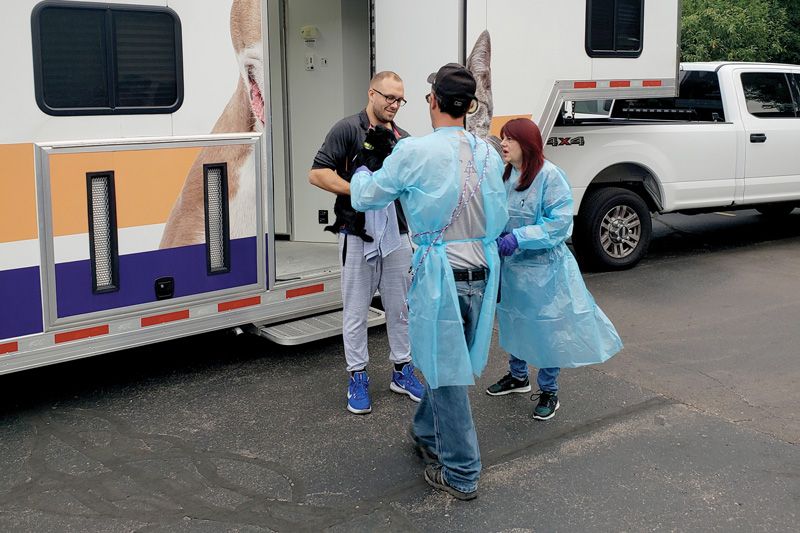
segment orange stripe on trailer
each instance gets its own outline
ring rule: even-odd
[[[498,115],[493,117],[491,121],[490,134],[499,137],[503,126],[509,121],[513,119],[519,118],[532,119],[532,114],[522,114],[520,115]]]
[[[224,312],[228,311],[252,306],[256,306],[261,304],[261,297],[257,296],[253,297],[234,301],[219,303],[218,306],[218,312]]]
[[[12,353],[18,351],[19,347],[17,342],[12,342],[10,343],[0,344],[0,355],[5,354]]]
[[[146,327],[155,325],[187,319],[190,317],[189,310],[184,310],[180,311],[163,314],[147,317],[143,317],[141,320],[141,326]]]
[[[324,292],[324,284],[317,284],[310,286],[287,290],[286,293],[286,299],[290,299],[293,298],[317,293]]]
[[[610,83],[610,87],[615,88],[626,88],[631,86],[631,82],[628,80],[612,80]]]
[[[645,80],[641,83],[643,87],[661,87],[662,85],[662,80]]]
[[[0,205],[0,243],[34,239],[38,237],[37,212],[35,181],[34,148],[32,144],[0,144]]]
[[[574,88],[577,89],[587,89],[592,88],[592,89],[597,87],[597,82],[593,81],[577,81],[579,82],[574,82]]]
[[[86,172],[114,171],[118,227],[123,228],[165,223],[201,148],[183,148],[66,153],[49,155],[51,192],[53,207],[53,231],[55,236],[79,234],[88,232]]]
[[[104,325],[95,327],[79,330],[55,334],[55,343],[62,343],[99,336],[106,335],[109,333],[109,325]]]

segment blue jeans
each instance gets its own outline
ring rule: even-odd
[[[420,443],[436,451],[440,461],[444,478],[449,485],[463,492],[471,492],[477,489],[477,484],[481,469],[481,464],[479,447],[466,386],[447,386],[431,389],[426,383],[425,392],[414,418],[413,426]],[[463,321],[465,338],[468,346],[472,343],[475,328],[482,304],[486,281],[455,282]]]
[[[558,387],[557,378],[560,372],[560,368],[544,368],[538,370],[537,381],[540,390],[544,392],[549,392],[558,393]],[[522,380],[528,378],[528,366],[526,361],[517,358],[513,355],[509,353],[509,367],[512,375],[515,379]]]

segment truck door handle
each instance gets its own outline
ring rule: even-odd
[[[767,139],[767,138],[766,134],[760,133],[753,133],[755,134],[750,134],[750,142],[753,143],[765,143]]]

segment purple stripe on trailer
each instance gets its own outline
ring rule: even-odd
[[[19,269],[0,271],[0,339],[4,339],[43,332],[40,273],[39,266]]]
[[[156,302],[155,279],[171,276],[174,280],[174,298],[233,288],[257,283],[257,237],[230,240],[230,273],[209,274],[207,270],[206,248],[204,244],[125,255],[119,257],[119,291],[94,295],[92,288],[91,266],[89,260],[56,264],[56,278],[58,317],[65,317]]]

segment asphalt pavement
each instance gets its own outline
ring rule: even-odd
[[[346,377],[340,338],[292,348],[280,347],[255,337],[218,332],[0,377],[0,530],[48,532],[389,531],[797,531],[800,520],[800,367],[798,352],[800,312],[800,212],[773,223],[751,212],[661,217],[654,222],[657,238],[646,261],[627,272],[586,274],[587,285],[622,335],[626,349],[604,365],[562,372],[559,412],[550,422],[536,422],[530,417],[534,404],[525,393],[491,398],[482,391],[505,373],[505,353],[493,342],[489,365],[471,394],[484,465],[478,500],[464,503],[428,488],[405,432],[416,404],[388,390],[390,367],[385,329],[370,332],[372,414],[358,417],[345,411]]]

